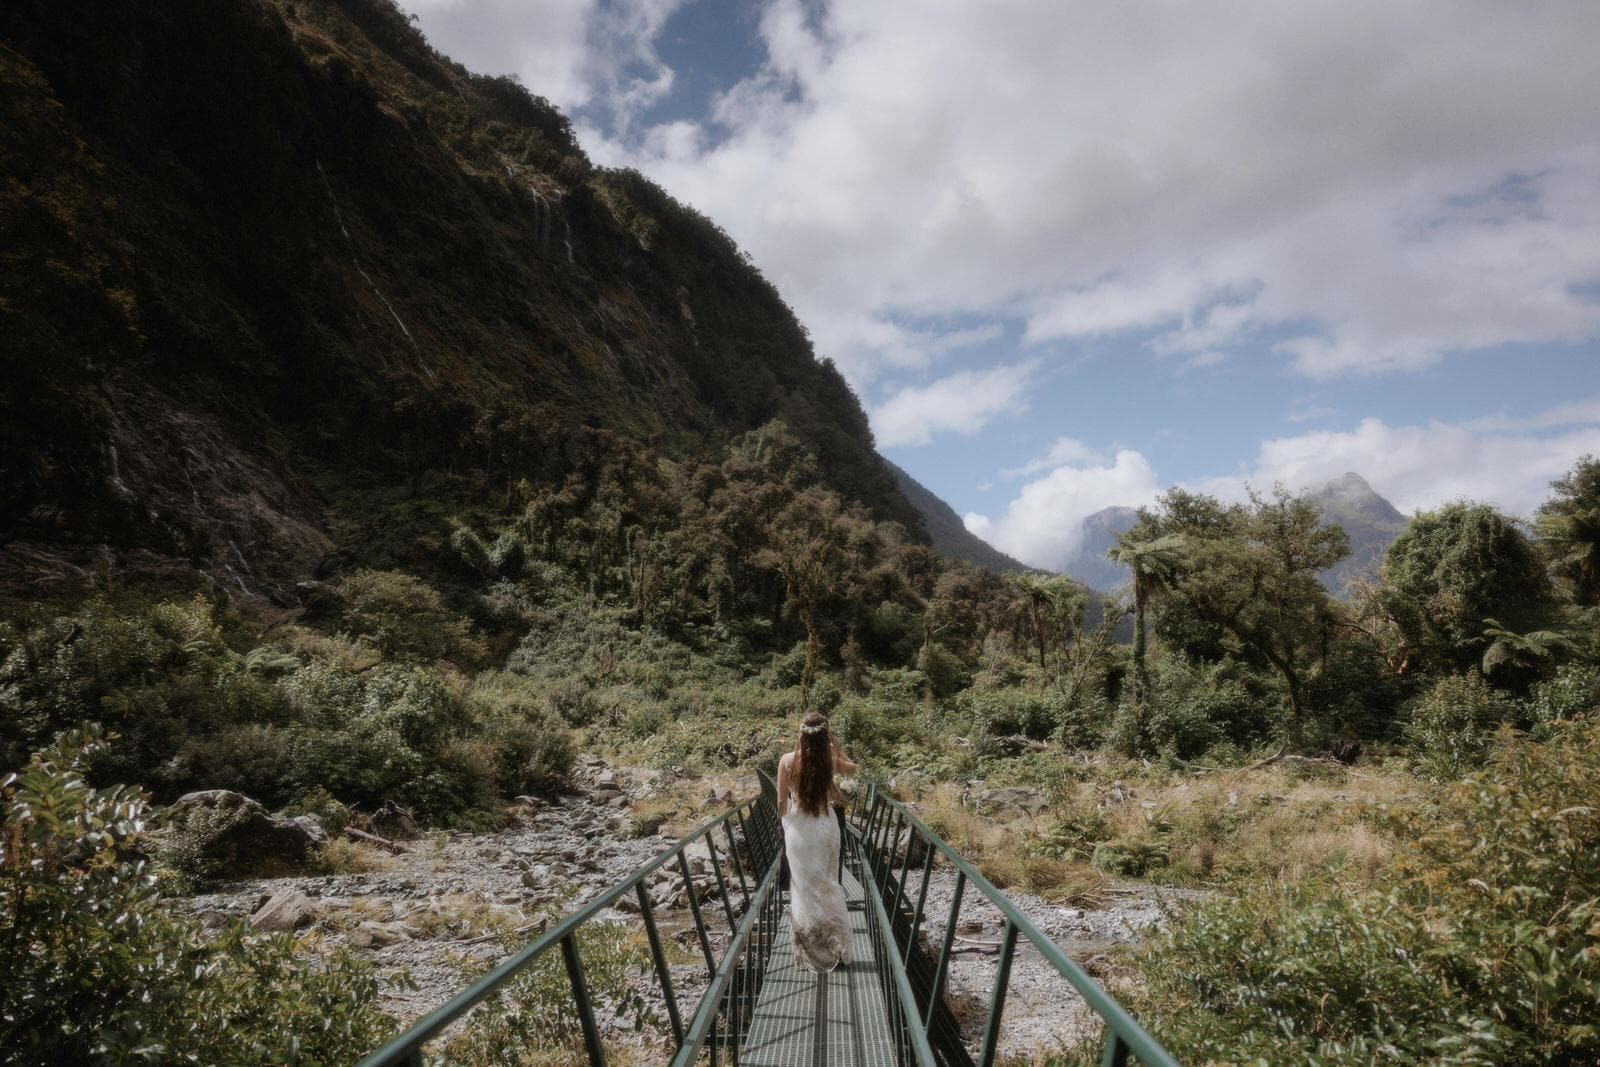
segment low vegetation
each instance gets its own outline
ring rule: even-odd
[[[169,912],[158,897],[154,878],[138,850],[148,814],[143,797],[132,787],[93,788],[83,778],[90,756],[105,749],[101,734],[89,730],[69,732],[4,781],[4,818],[0,841],[0,961],[7,978],[0,986],[0,1060],[19,1063],[350,1063],[377,1045],[393,1023],[375,1007],[379,984],[367,964],[287,935],[255,935],[236,924],[219,936]]]
[[[0,746],[14,767],[92,714],[125,736],[78,758],[95,789],[135,781],[166,802],[193,788],[231,788],[334,829],[387,803],[407,807],[425,827],[494,828],[512,797],[559,786],[580,748],[663,771],[664,792],[631,814],[635,834],[688,826],[707,805],[705,781],[776,756],[802,707],[824,710],[866,777],[909,798],[996,883],[1066,904],[1094,905],[1119,878],[1215,891],[1129,968],[1138,1008],[1185,1059],[1253,1057],[1357,1063],[1450,1048],[1456,1062],[1540,1062],[1591,1054],[1593,883],[1588,870],[1594,709],[1600,705],[1600,626],[1578,548],[1469,503],[1418,517],[1373,574],[1338,601],[1314,577],[1342,548],[1304,501],[1281,494],[1236,505],[1174,491],[1144,515],[1117,550],[1143,578],[1098,628],[1084,627],[1085,592],[1068,580],[994,576],[929,552],[827,490],[799,442],[778,423],[730,442],[717,463],[673,463],[621,441],[559,486],[522,485],[502,507],[445,514],[398,504],[388,538],[290,617],[256,618],[206,596],[147,599],[130,590],[16,611],[0,632]],[[533,990],[451,1054],[471,1062],[510,1055],[528,1033],[569,1024]],[[384,857],[340,843],[311,858],[325,870],[362,871]],[[360,997],[360,972],[323,960],[316,995]],[[1595,480],[1588,460],[1558,486],[1550,510]],[[1131,648],[1109,638],[1126,614],[1138,616]],[[596,944],[625,973],[628,952]]]
[[[1594,1062],[1600,1048],[1600,814],[1593,787],[1600,772],[1600,719],[1560,724],[1543,743],[1502,731],[1484,768],[1450,785],[1425,802],[1391,809],[1383,823],[1399,844],[1394,860],[1352,882],[1338,869],[1295,880],[1265,881],[1202,906],[1142,954],[1132,988],[1135,1009],[1184,1062],[1433,1062],[1499,1065]]]

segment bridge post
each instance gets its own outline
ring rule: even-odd
[[[923,916],[931,875],[934,852],[933,848],[925,843],[925,854],[921,885],[913,915],[903,960],[908,966],[913,951],[917,943],[917,936]]]
[[[938,958],[934,980],[923,1022],[925,1033],[931,1034],[933,1020],[942,1001],[944,987],[948,974],[948,966],[966,882],[965,871],[958,871],[940,952]]]
[[[642,879],[636,886],[641,912],[654,965],[659,979],[675,1043],[681,1045],[683,1038],[683,1029],[674,991],[671,984],[670,969],[663,952],[653,912],[653,903]]]
[[[604,1067],[605,1061],[603,1047],[596,1024],[576,945],[574,932],[569,934],[561,940],[561,948],[569,978],[570,985],[579,1016],[589,1060],[591,1067]]]
[[[712,865],[717,894],[721,899],[726,918],[729,924],[729,931],[730,935],[737,930],[738,925],[733,916],[726,885],[720,863],[717,857],[717,851],[714,840],[714,833],[708,831],[704,839]]]
[[[684,880],[685,892],[708,969],[708,977],[716,975],[716,967],[687,859],[684,851],[680,850],[678,854],[679,866]]]
[[[1008,918],[1004,928],[994,987],[978,1063],[979,1067],[992,1067],[998,1043],[998,1033],[1008,989],[1009,978],[1018,932],[1014,923]]]

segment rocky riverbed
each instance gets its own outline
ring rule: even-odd
[[[673,784],[654,771],[610,767],[596,757],[581,758],[572,795],[546,800],[525,799],[513,810],[515,825],[495,833],[430,833],[402,843],[394,856],[367,855],[382,866],[372,871],[236,881],[174,903],[214,926],[246,917],[258,928],[299,930],[372,959],[383,981],[385,1008],[403,1024],[418,1018],[461,989],[469,977],[505,954],[508,945],[530,941],[550,922],[599,895],[671,845],[675,828],[656,812],[678,805],[713,811],[754,790],[753,779]],[[1108,952],[1140,940],[1163,921],[1166,903],[1194,895],[1129,884],[1112,888],[1098,908],[1064,908],[1018,892],[1007,894],[1038,928],[1093,974],[1103,974]],[[1013,963],[1001,1050],[1004,1055],[1037,1055],[1096,1031],[1098,1022],[1078,995],[1031,946],[1022,944]],[[1002,916],[980,896],[969,892],[961,910],[947,993],[966,1036],[976,1044],[992,988]],[[673,963],[674,985],[687,1015],[707,980],[682,879],[675,871],[660,871],[647,883]],[[941,936],[954,881],[953,872],[935,870],[926,903],[923,937]],[[658,1038],[619,1015],[601,1021],[612,1037],[647,1044]],[[601,917],[629,932],[642,926],[631,895]],[[711,891],[712,875],[704,853],[690,855],[692,881],[701,899]],[[642,970],[635,984],[638,995],[649,1003],[659,1000],[653,975]],[[713,951],[718,953],[728,927],[719,910],[712,913]]]
[[[1109,888],[1098,907],[1062,907],[1027,894],[1007,890],[1006,895],[1041,933],[1050,939],[1102,986],[1109,986],[1115,996],[1114,956],[1117,950],[1137,945],[1163,924],[1173,908],[1204,895],[1200,892],[1131,884]],[[1019,938],[1012,963],[998,1049],[999,1058],[1036,1058],[1100,1033],[1100,1021],[1084,1000],[1029,941]],[[992,995],[1004,920],[998,908],[969,888],[963,895],[947,983],[947,1000],[961,1025],[966,1044],[975,1049],[979,1046]],[[955,883],[955,872],[935,870],[930,882],[921,939],[932,955],[937,952],[945,927]]]

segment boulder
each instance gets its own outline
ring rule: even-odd
[[[348,942],[352,947],[361,948],[371,947],[380,948],[411,939],[411,932],[407,927],[398,922],[381,923],[373,921],[363,921],[347,937]]]
[[[204,862],[225,874],[240,874],[302,864],[310,853],[329,840],[320,820],[312,814],[289,818],[269,813],[261,803],[231,790],[207,790],[186,794],[173,804],[166,815],[169,826],[187,846],[197,850]]]
[[[319,904],[299,890],[291,887],[280,890],[275,894],[257,911],[251,916],[251,927],[260,931],[278,932],[295,930],[314,921],[320,911]]]
[[[409,840],[420,836],[420,830],[411,810],[403,807],[391,801],[387,801],[367,818],[365,829],[369,832],[393,840]]]

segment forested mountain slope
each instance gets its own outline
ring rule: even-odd
[[[986,568],[998,574],[1034,570],[1020,561],[1000,551],[967,530],[960,517],[950,505],[929,490],[898,465],[885,460],[905,497],[919,513],[926,527],[932,546],[939,552]]]
[[[593,168],[560,113],[510,80],[478,77],[435,53],[388,0],[157,0],[127,5],[21,0],[0,7],[0,333],[6,338],[0,406],[0,538],[8,543],[0,584],[40,591],[95,567],[198,568],[227,585],[274,593],[343,543],[339,516],[360,525],[359,489],[374,485],[452,483],[492,494],[523,478],[551,481],[593,459],[596,427],[677,457],[696,455],[779,417],[817,457],[827,484],[922,537],[920,521],[875,453],[865,415],[838,371],[814,355],[805,332],[775,291],[718,227],[635,174]]]

